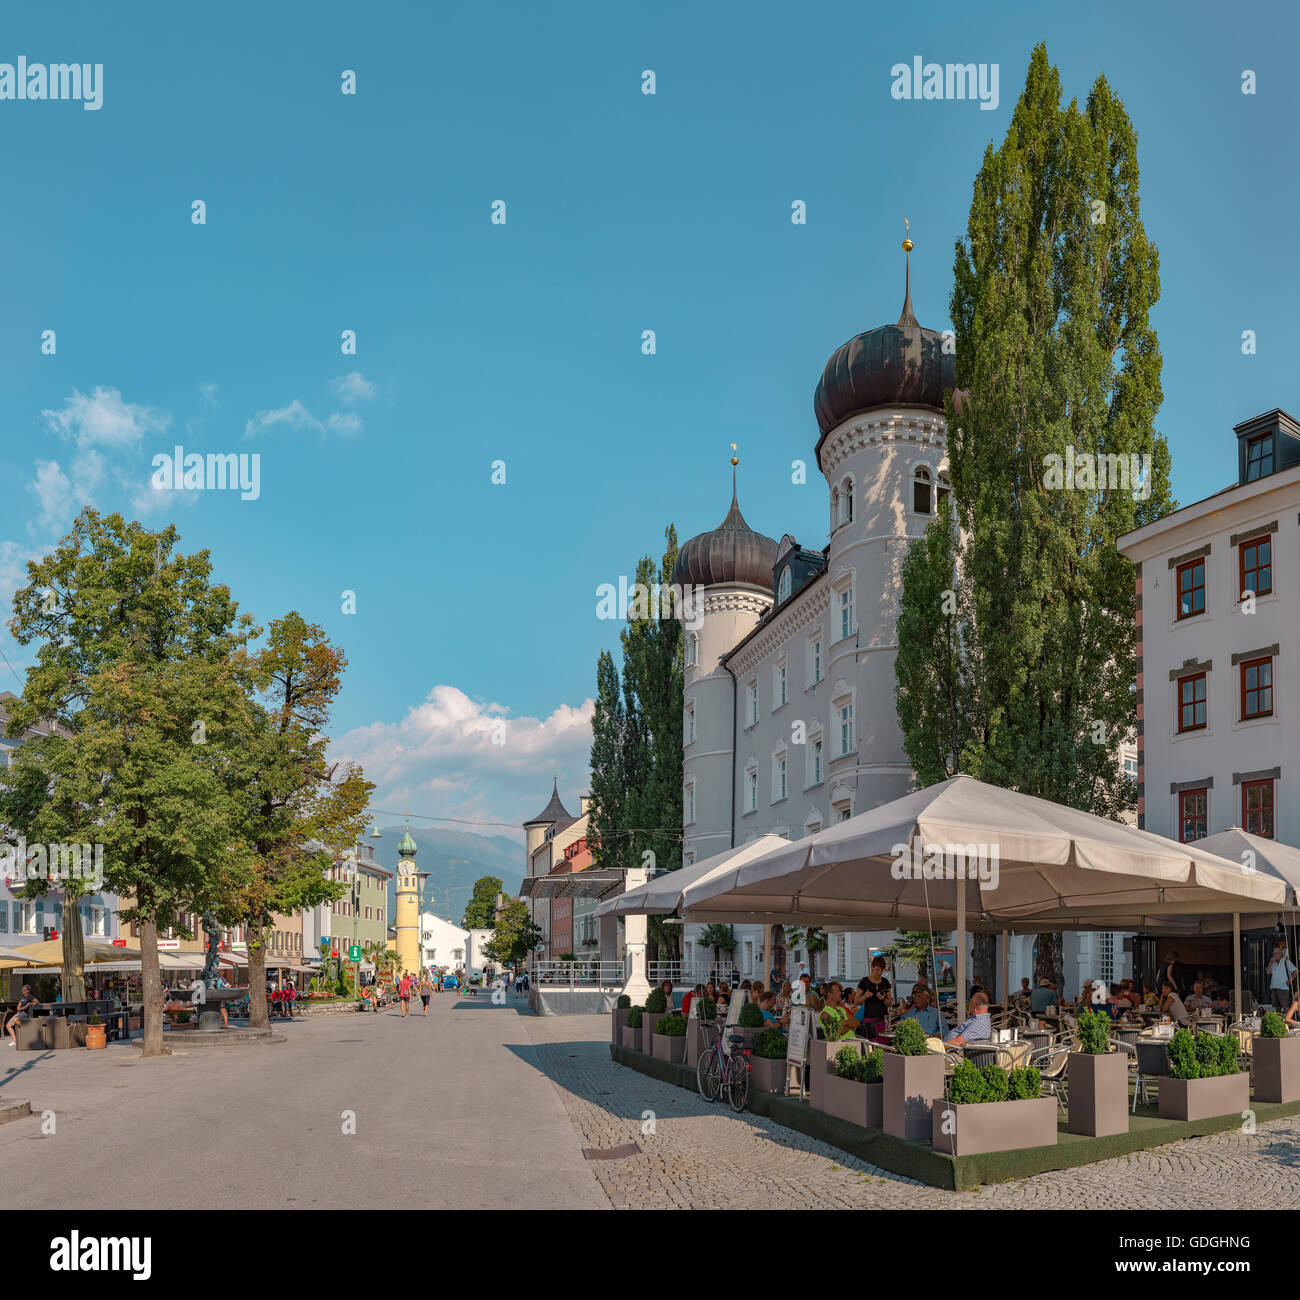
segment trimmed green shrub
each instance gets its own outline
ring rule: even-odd
[[[781,1060],[787,1057],[788,1041],[786,1035],[778,1029],[770,1028],[765,1030],[757,1037],[754,1049],[754,1054],[765,1059]]]
[[[652,989],[646,1000],[644,1011],[653,1014],[660,1014],[668,1011],[667,999],[661,987]]]
[[[970,1060],[961,1060],[955,1066],[948,1092],[948,1100],[954,1104],[975,1104],[1036,1099],[1041,1095],[1041,1074],[1037,1069],[1020,1067],[1007,1071],[994,1063],[979,1068]]]
[[[849,1079],[857,1079],[858,1063],[861,1058],[861,1054],[856,1047],[847,1046],[840,1049],[835,1055],[835,1072],[838,1077]]]
[[[175,1017],[177,1024],[188,1024],[191,1018],[191,1013],[187,1010],[183,1010],[176,1013]]]
[[[862,1083],[879,1083],[883,1081],[883,1053],[879,1050],[868,1050],[862,1058],[862,1064],[860,1068]]]
[[[1239,1043],[1235,1034],[1227,1033],[1221,1037],[1213,1040],[1218,1044],[1220,1053],[1219,1073],[1223,1075],[1230,1075],[1238,1073],[1240,1069],[1239,1050]]]
[[[1170,1076],[1181,1079],[1193,1079],[1235,1074],[1239,1072],[1239,1045],[1235,1035],[1216,1036],[1207,1034],[1193,1035],[1187,1029],[1179,1029],[1173,1036],[1166,1050]]]
[[[617,1009],[627,1009],[631,1007],[631,1003],[630,996],[622,993],[617,999],[616,1005]]]
[[[955,1064],[948,1091],[950,1101],[954,1104],[976,1104],[985,1101],[985,1082],[980,1070],[972,1060],[963,1059]]]
[[[629,1011],[629,1015],[627,1021],[627,1027],[633,1029],[640,1029],[642,1026],[642,1019],[645,1008],[638,1006],[632,1006]]]
[[[1166,1048],[1166,1055],[1170,1077],[1182,1079],[1194,1079],[1200,1076],[1192,1035],[1188,1029],[1178,1029],[1171,1038]]]
[[[1085,1054],[1102,1055],[1108,1052],[1111,1022],[1108,1014],[1085,1009],[1077,1015],[1077,1028],[1079,1051]]]
[[[1220,1065],[1221,1057],[1218,1038],[1205,1034],[1194,1035],[1193,1042],[1194,1052],[1201,1077],[1214,1077],[1221,1073]]]
[[[995,1063],[989,1063],[980,1068],[985,1088],[985,1100],[991,1102],[1005,1101],[1010,1099],[1010,1087],[1007,1072],[1000,1066]]]
[[[747,1001],[741,1008],[738,1016],[737,1025],[742,1028],[755,1028],[761,1026],[765,1023],[761,1011],[756,1003]]]
[[[665,1016],[655,1023],[655,1034],[671,1037],[684,1037],[686,1033],[687,1021],[681,1014],[673,1013]]]
[[[926,1042],[926,1034],[919,1023],[912,1019],[904,1019],[899,1021],[894,1031],[893,1044],[894,1050],[900,1054],[913,1056],[926,1055],[929,1051]]]
[[[1033,1067],[1015,1067],[1009,1072],[1008,1079],[1011,1100],[1038,1099],[1041,1095],[1041,1071]]]
[[[710,1021],[716,1018],[717,1010],[717,1005],[715,1000],[704,996],[700,998],[702,1019]]]
[[[1269,1010],[1262,1017],[1259,1036],[1266,1038],[1278,1039],[1287,1037],[1288,1033],[1284,1018],[1275,1010]]]

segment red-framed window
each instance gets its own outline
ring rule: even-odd
[[[1271,537],[1265,536],[1239,545],[1240,584],[1239,597],[1248,591],[1261,596],[1272,592]]]
[[[1240,665],[1241,679],[1241,716],[1243,720],[1271,716],[1273,711],[1272,657],[1267,657],[1244,662]]]
[[[1203,613],[1205,609],[1205,566],[1203,557],[1177,567],[1178,619],[1182,619]]]
[[[1208,787],[1179,791],[1178,799],[1179,807],[1178,816],[1179,836],[1180,842],[1190,843],[1208,836]]]
[[[1242,827],[1248,833],[1267,838],[1274,838],[1274,783],[1271,778],[1242,783]]]
[[[1204,672],[1177,679],[1178,697],[1178,733],[1205,728],[1207,724],[1207,678]]]

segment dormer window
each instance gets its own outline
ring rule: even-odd
[[[1272,473],[1274,465],[1273,444],[1272,432],[1248,439],[1246,458],[1246,482],[1254,481]]]
[[[788,564],[782,571],[778,584],[777,597],[778,604],[788,599],[791,593],[792,583],[791,571]]]
[[[913,509],[914,513],[925,515],[932,515],[932,482],[929,468],[921,466],[914,471],[913,492]]]

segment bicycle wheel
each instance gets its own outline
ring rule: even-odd
[[[697,1082],[700,1095],[710,1103],[716,1100],[721,1089],[721,1064],[717,1049],[711,1046],[701,1054],[697,1067]]]
[[[730,1062],[728,1081],[728,1097],[733,1110],[739,1113],[744,1109],[748,1097],[750,1066],[749,1059],[738,1049],[734,1053]]]

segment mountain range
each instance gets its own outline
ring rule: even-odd
[[[470,832],[411,826],[409,830],[418,847],[416,861],[419,871],[429,873],[422,882],[420,907],[460,927],[476,881],[483,876],[498,877],[507,896],[517,893],[523,877],[523,844],[504,836],[485,836]],[[380,826],[381,838],[373,841],[376,862],[389,872],[395,872],[398,860],[397,846],[407,826],[400,824]],[[388,917],[395,916],[395,883],[390,879],[388,890]]]

